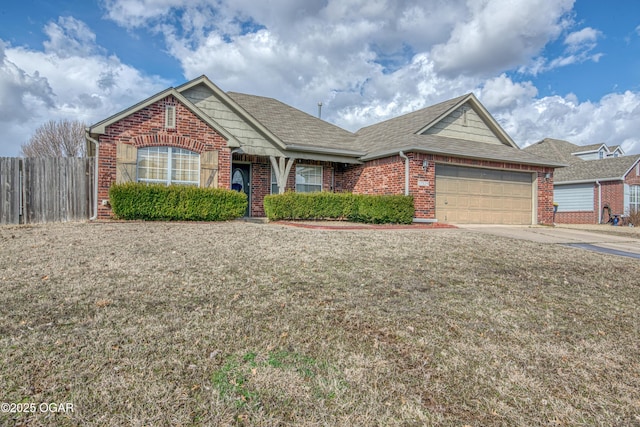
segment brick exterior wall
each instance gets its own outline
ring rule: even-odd
[[[627,175],[625,178],[625,183],[629,185],[640,185],[640,171],[638,166],[638,162],[636,164]],[[640,159],[639,162],[640,164]]]
[[[98,195],[99,206],[98,218],[108,218],[112,215],[109,206],[102,205],[101,200],[108,200],[108,192],[116,177],[116,144],[120,142],[133,145],[139,148],[154,146],[169,146],[187,149],[199,153],[218,150],[218,187],[230,188],[231,152],[224,138],[179,102],[172,95],[138,111],[107,127],[105,134],[100,136]],[[553,179],[544,179],[545,174],[554,170],[548,168],[489,161],[475,160],[416,153],[407,153],[410,165],[409,194],[413,196],[416,211],[415,216],[421,219],[435,219],[435,163],[441,163],[537,173],[537,223],[548,224],[553,221]],[[361,194],[405,194],[405,161],[398,154],[384,158],[369,161],[362,165],[348,165],[329,162],[298,160],[296,164],[322,165],[323,169],[322,183],[324,191],[350,191]],[[271,192],[271,165],[268,157],[263,157],[235,154],[232,161],[251,163],[251,216],[262,217],[264,213],[263,198]],[[176,105],[176,129],[164,129],[165,105]],[[287,180],[287,189],[295,190],[295,164]],[[428,163],[426,170],[422,167],[425,159]]]
[[[608,181],[600,183],[601,200],[599,196],[598,184],[593,183],[593,198],[594,202],[593,209],[589,211],[583,211],[561,212],[556,213],[555,222],[559,224],[597,224],[601,218],[602,222],[607,222],[609,218],[607,212],[601,213],[602,207],[610,206],[612,214],[621,214],[624,210],[624,187],[622,181]]]
[[[600,190],[601,194],[599,195],[598,185],[593,184],[594,200],[593,210],[589,211],[563,212],[556,213],[555,222],[561,224],[597,224],[599,220],[605,224],[609,219],[607,211],[601,212],[603,206],[610,206],[612,214],[623,214],[627,213],[624,204],[624,184],[631,185],[640,185],[640,175],[635,165],[625,177],[624,181],[606,181],[600,183]]]
[[[169,96],[130,115],[107,127],[105,134],[100,136],[99,141],[98,184],[98,218],[102,219],[111,218],[111,207],[102,204],[102,200],[109,200],[108,190],[116,180],[116,144],[120,142],[133,145],[139,148],[154,146],[170,146],[190,150],[200,154],[206,151],[218,150],[218,187],[230,188],[230,150],[225,139],[172,96]],[[168,104],[176,106],[176,129],[165,129],[165,108]]]
[[[253,217],[264,217],[264,196],[271,194],[271,164],[268,157],[241,154],[243,155],[233,154],[233,162],[244,163],[249,163],[251,166],[250,178],[251,182],[251,202],[250,215]],[[340,190],[335,190],[335,184],[338,174],[334,175],[337,167],[334,163],[326,162],[302,160],[298,160],[292,167],[290,173],[287,178],[286,191],[295,191],[295,166],[299,164],[304,165],[317,165],[322,166],[322,187],[323,191],[342,191]]]
[[[536,173],[537,177],[537,223],[542,224],[551,224],[553,220],[553,169],[544,167],[523,165],[500,162],[467,159],[419,153],[405,153],[409,160],[409,194],[414,197],[415,217],[419,219],[436,219],[435,212],[435,163],[443,163],[455,165],[508,170]],[[405,161],[398,155],[375,160],[360,165],[351,165],[335,175],[341,180],[336,185],[337,191],[350,191],[363,194],[404,194],[405,172]],[[428,164],[425,171],[422,162],[426,160]],[[552,174],[549,179],[545,178],[547,173]]]

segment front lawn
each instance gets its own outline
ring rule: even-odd
[[[636,425],[640,423],[640,261],[559,246],[547,246],[455,229],[377,230],[315,230],[271,224],[230,223],[103,223],[0,227],[0,400],[14,409],[37,408],[31,413],[0,412],[0,425],[220,425],[363,426],[386,425],[519,426],[548,425]],[[73,411],[52,413],[51,403],[72,403]]]

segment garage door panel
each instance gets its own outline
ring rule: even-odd
[[[447,165],[436,165],[436,216],[440,221],[456,223],[530,224],[532,217],[532,175],[527,173],[479,169]]]

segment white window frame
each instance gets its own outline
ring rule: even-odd
[[[323,172],[323,168],[321,165],[317,165],[297,164],[296,169],[295,184],[296,192],[322,192]],[[307,183],[302,173],[306,169],[314,169],[319,172],[312,175],[315,179],[319,178],[319,183],[317,182]],[[308,188],[303,189],[302,186],[310,187],[314,187],[316,189],[311,190]]]
[[[167,105],[165,108],[165,129],[175,129],[176,127],[176,106],[174,105]]]
[[[200,183],[200,154],[189,150],[167,146],[155,146],[138,149],[137,166],[137,177],[138,182],[153,183],[158,183],[168,185],[174,184],[179,185],[193,185],[198,186]],[[153,178],[140,178],[146,174],[140,170],[145,168],[141,166],[141,160],[153,153],[161,157],[166,153],[166,159],[161,160],[166,163],[166,169],[164,171],[167,177],[163,179]],[[174,155],[183,155],[197,157],[197,161],[196,168],[189,171],[194,177],[190,180],[179,180],[173,178],[178,166],[174,160]],[[155,168],[162,170],[163,168]],[[188,171],[189,169],[184,169]]]
[[[279,194],[279,188],[277,184],[277,179],[275,171],[273,167],[270,168],[271,171],[270,176],[270,194]]]
[[[635,208],[635,212],[640,212],[640,185],[629,185],[629,202],[628,206],[629,212],[633,211]]]

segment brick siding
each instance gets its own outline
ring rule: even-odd
[[[192,112],[179,102],[172,96],[168,96],[108,126],[104,135],[99,137],[98,194],[98,218],[102,219],[111,218],[111,207],[102,204],[102,200],[108,200],[109,189],[116,179],[116,144],[120,142],[133,145],[139,148],[154,146],[168,146],[190,150],[200,154],[206,151],[218,150],[218,187],[230,188],[230,151],[224,138]],[[172,129],[165,129],[165,108],[168,104],[176,106],[176,127]]]
[[[483,160],[477,160],[418,153],[405,153],[409,160],[409,194],[414,197],[415,217],[421,219],[435,219],[435,163],[447,164],[535,173],[537,177],[537,223],[542,224],[551,224],[553,220],[553,169],[539,166],[533,166]],[[351,165],[335,175],[341,179],[335,186],[340,191],[351,191],[364,194],[404,194],[405,176],[405,161],[398,155],[388,157],[367,162],[363,165]],[[427,163],[426,171],[422,165],[426,159]],[[550,173],[550,179],[546,178],[546,173]]]
[[[199,153],[212,150],[218,150],[218,187],[230,188],[231,152],[224,138],[180,103],[173,96],[169,96],[128,116],[106,128],[106,133],[100,136],[99,181],[98,201],[107,200],[109,187],[115,182],[116,170],[116,144],[120,142],[134,145],[138,148],[153,146],[170,146],[187,149]],[[553,222],[553,178],[546,179],[545,174],[554,172],[551,168],[415,153],[406,153],[409,159],[409,194],[414,197],[416,219],[435,219],[435,163],[441,163],[537,173],[537,222],[547,224]],[[296,164],[322,165],[323,169],[322,183],[323,191],[350,191],[361,194],[405,194],[405,161],[398,154],[384,158],[368,161],[361,165],[350,165],[329,162],[298,160]],[[263,199],[271,190],[271,164],[267,157],[235,154],[232,160],[251,163],[251,216],[264,217]],[[165,105],[176,105],[176,129],[164,129]],[[287,189],[295,189],[295,165],[287,178]],[[99,218],[108,218],[111,214],[110,208],[99,203]],[[425,171],[422,164],[426,160],[429,164]]]
[[[601,212],[604,206],[609,206],[612,214],[622,214],[626,213],[624,203],[624,184],[633,185],[640,185],[640,176],[635,165],[626,176],[624,181],[610,181],[600,182],[600,190],[601,194],[599,196],[598,185],[593,183],[594,201],[593,210],[589,211],[561,212],[556,213],[555,222],[559,224],[597,224],[600,219],[604,224],[609,220],[608,211]]]

